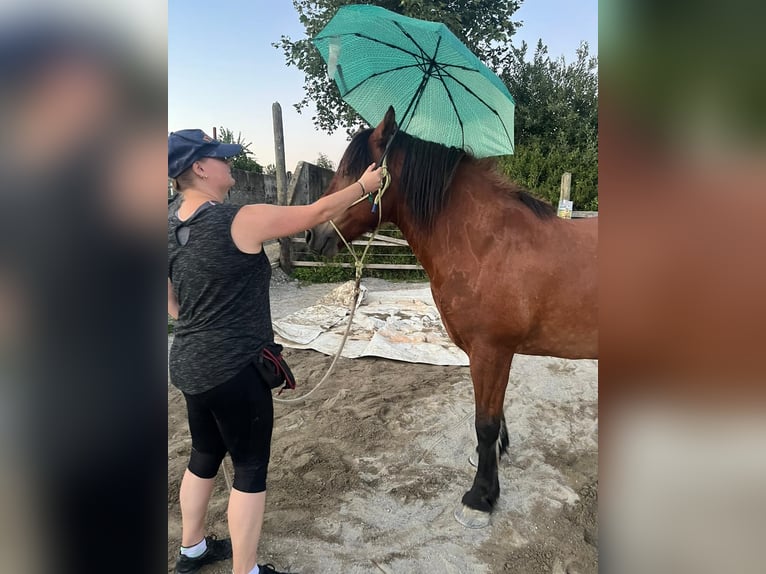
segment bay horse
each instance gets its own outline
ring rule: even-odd
[[[597,219],[566,220],[557,217],[554,207],[538,200],[499,173],[492,159],[477,159],[464,151],[417,139],[398,130],[394,109],[390,107],[380,125],[357,133],[345,151],[325,196],[354,183],[371,163],[381,164],[384,152],[391,183],[380,200],[381,220],[394,223],[402,232],[429,277],[434,300],[451,340],[468,355],[474,392],[478,463],[474,481],[455,511],[455,518],[466,527],[479,528],[489,524],[491,512],[499,496],[498,457],[507,451],[509,442],[503,408],[513,354],[518,353],[575,359],[598,358],[597,305]],[[376,227],[379,215],[372,212],[369,202],[364,201],[346,210],[334,223],[347,242]],[[305,232],[309,248],[325,256],[334,256],[343,244],[329,222]]]

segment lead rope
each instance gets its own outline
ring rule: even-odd
[[[307,393],[296,398],[286,399],[273,398],[274,402],[291,403],[306,399],[328,379],[344,347],[351,328],[360,292],[360,283],[364,266],[364,262],[373,239],[382,222],[381,200],[383,195],[390,185],[391,178],[387,168],[386,157],[382,161],[383,175],[381,185],[376,192],[371,192],[363,196],[350,205],[349,208],[365,200],[369,200],[372,205],[372,211],[378,213],[378,221],[375,230],[371,233],[360,258],[357,256],[352,246],[344,237],[331,219],[330,223],[348,249],[355,261],[355,283],[349,318],[340,346],[323,378]]]

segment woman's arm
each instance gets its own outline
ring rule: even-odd
[[[232,222],[231,233],[235,244],[242,251],[255,254],[261,250],[262,243],[268,240],[288,236],[310,228],[338,216],[355,201],[364,195],[359,182],[355,182],[347,187],[337,192],[319,199],[314,203],[303,206],[277,206],[269,204],[250,204],[241,208]],[[365,190],[370,191],[377,189],[381,178],[381,168],[375,169],[372,163],[360,179]]]
[[[178,318],[179,307],[177,299],[174,293],[172,283],[168,277],[168,314],[174,319]]]

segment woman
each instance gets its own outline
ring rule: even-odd
[[[193,451],[181,484],[182,545],[175,569],[178,574],[196,572],[205,564],[233,557],[234,574],[280,574],[270,565],[257,565],[257,548],[264,516],[266,481],[273,421],[273,407],[270,387],[260,377],[253,364],[264,345],[273,342],[269,296],[271,267],[262,247],[265,241],[294,234],[337,216],[355,201],[380,186],[381,170],[371,165],[355,184],[309,205],[288,207],[263,204],[239,206],[222,203],[234,181],[228,159],[242,151],[241,145],[220,143],[199,130],[184,130],[170,134],[168,141],[168,176],[174,179],[182,201],[171,204],[168,217],[168,313],[177,320],[169,364],[171,382],[185,394]],[[227,450],[236,470],[228,506],[229,541],[205,537],[205,517],[216,473]]]

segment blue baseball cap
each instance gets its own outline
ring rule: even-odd
[[[223,143],[210,137],[203,131],[199,129],[189,129],[171,132],[168,138],[168,178],[176,178],[192,166],[194,162],[206,157],[223,159],[235,156],[243,150],[242,145]]]

